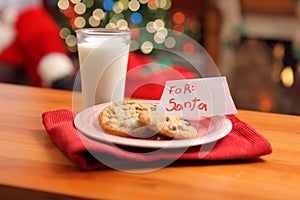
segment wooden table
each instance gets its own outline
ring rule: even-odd
[[[202,164],[174,165],[148,173],[126,173],[111,169],[107,169],[90,172],[80,171],[53,143],[42,126],[41,114],[46,111],[60,109],[72,109],[72,92],[4,84],[0,84],[0,199],[49,199],[53,198],[68,199],[173,199],[300,199],[300,116],[273,114],[239,110],[238,117],[252,126],[268,139],[273,148],[273,153],[253,162],[221,162],[217,164]]]

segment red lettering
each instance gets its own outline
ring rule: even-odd
[[[191,93],[192,92],[190,88],[190,85],[189,84],[185,84],[184,89],[184,94],[188,93],[186,92]]]
[[[195,97],[192,101],[186,101],[181,104],[182,103],[177,103],[175,98],[171,98],[169,101],[169,103],[171,106],[170,108],[166,108],[166,111],[170,112],[173,111],[180,111],[185,109],[189,109],[190,111],[194,111],[195,107],[196,108],[199,110],[208,111],[207,104],[201,102],[199,98]]]

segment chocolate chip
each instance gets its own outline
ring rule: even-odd
[[[166,120],[167,121],[171,120],[170,119],[167,115]]]
[[[191,126],[190,122],[185,120],[183,121],[186,126]]]
[[[178,129],[177,128],[174,124],[172,127],[173,132],[174,131]]]

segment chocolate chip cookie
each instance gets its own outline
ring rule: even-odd
[[[147,138],[157,134],[147,127],[141,124],[138,117],[140,112],[145,111],[156,110],[156,105],[154,104],[143,103],[130,100],[126,100],[128,101],[116,102],[110,104],[101,111],[98,117],[98,121],[100,126],[106,131],[114,135],[124,137]]]
[[[197,130],[186,120],[174,115],[170,115],[158,112],[159,111],[144,110],[139,113],[138,118],[139,122],[144,125],[147,126],[155,132],[159,132],[161,134],[172,138],[181,139],[189,139],[196,138],[198,134]]]

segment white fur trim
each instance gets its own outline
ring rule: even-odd
[[[51,53],[42,58],[42,59],[39,64],[38,69],[38,73],[40,76],[44,85],[47,86],[51,86],[51,84],[55,81],[60,79],[66,76],[71,75],[74,71],[74,67],[72,62],[70,58],[67,56],[61,53]]]

